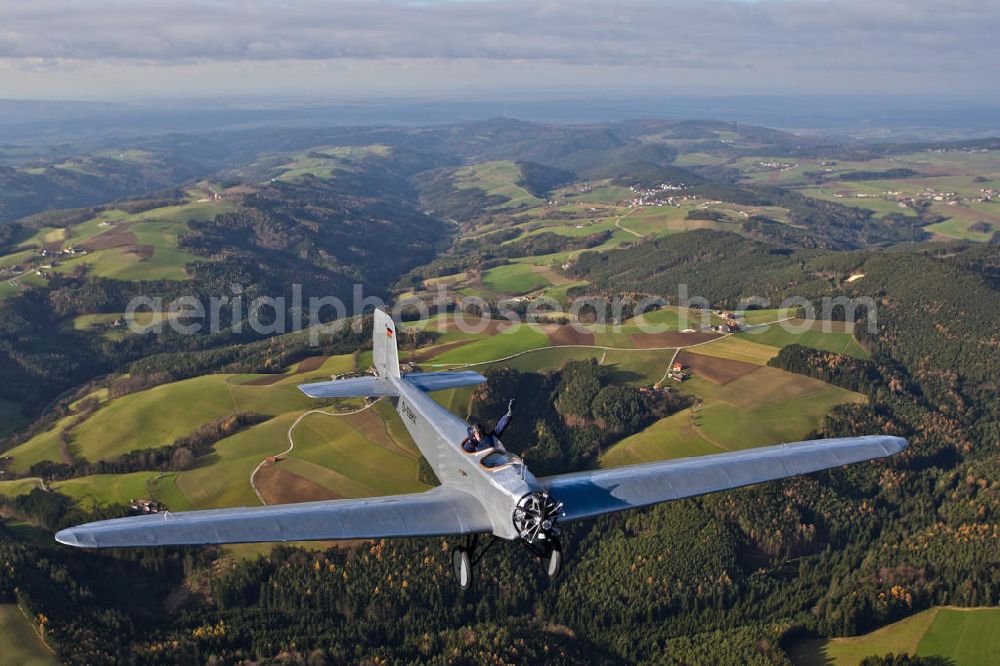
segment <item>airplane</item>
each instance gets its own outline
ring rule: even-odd
[[[61,544],[89,548],[448,536],[465,537],[465,544],[452,550],[452,564],[457,584],[465,590],[472,584],[474,567],[496,540],[519,542],[538,557],[550,579],[558,575],[563,565],[560,524],[890,456],[907,448],[905,439],[882,435],[814,440],[606,469],[596,469],[537,478],[528,469],[523,459],[506,450],[496,433],[474,437],[468,424],[435,401],[430,392],[482,384],[486,377],[472,370],[400,373],[394,321],[383,310],[374,311],[373,358],[375,375],[300,385],[299,389],[312,398],[391,397],[402,420],[442,485],[424,492],[382,497],[154,514],[93,522],[62,530],[54,536]],[[477,551],[479,535],[491,535],[490,544]]]

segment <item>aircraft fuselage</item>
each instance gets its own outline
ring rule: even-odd
[[[433,399],[429,394],[407,383],[404,378],[391,378],[398,392],[396,408],[400,417],[442,484],[464,491],[476,497],[487,510],[495,536],[510,540],[520,537],[512,518],[518,503],[526,494],[543,491],[541,485],[520,459],[510,456],[511,463],[504,463],[493,448],[470,453],[463,449],[462,442],[468,437],[467,424]],[[487,466],[499,462],[495,467]]]

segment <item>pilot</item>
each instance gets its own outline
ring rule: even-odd
[[[467,452],[474,452],[484,450],[488,448],[502,448],[500,438],[510,423],[514,404],[513,398],[509,403],[507,412],[499,419],[493,430],[487,432],[483,424],[477,422],[468,428],[468,437],[464,446]]]

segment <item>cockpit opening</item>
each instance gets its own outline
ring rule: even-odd
[[[504,450],[496,450],[487,454],[481,459],[480,464],[487,469],[495,469],[504,466],[520,462],[520,459]]]

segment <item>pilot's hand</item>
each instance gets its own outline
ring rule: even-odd
[[[515,402],[514,398],[509,401],[508,410],[508,412],[512,412]]]

